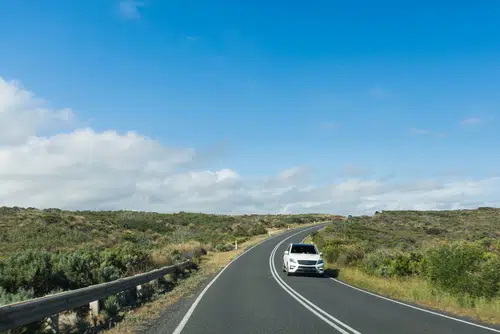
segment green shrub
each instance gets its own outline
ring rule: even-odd
[[[323,245],[322,250],[324,255],[324,259],[328,262],[331,263],[335,263],[337,260],[340,254],[341,249],[341,246],[337,244],[328,244],[324,246]]]
[[[234,250],[234,245],[230,244],[218,244],[215,246],[215,250],[218,252],[224,252]]]
[[[267,234],[268,232],[266,228],[263,225],[259,224],[255,226],[250,230],[250,234],[253,235]]]
[[[236,224],[238,225],[234,226],[233,231],[234,236],[239,237],[244,237],[249,236],[249,232],[247,228],[244,226],[240,224]]]
[[[43,220],[44,220],[46,224],[57,224],[61,222],[63,220],[60,213],[55,213],[55,212],[53,213],[49,213],[44,215]]]
[[[22,289],[27,290],[32,289],[36,297],[42,296],[52,290],[55,278],[52,271],[51,254],[45,251],[41,251],[27,250],[28,251],[17,252],[6,259],[0,266],[0,286],[10,293],[16,293],[18,289]]]
[[[387,249],[379,249],[371,253],[370,253],[363,259],[361,267],[366,273],[384,277],[387,277],[389,272],[389,266],[391,262],[392,258],[392,252]]]
[[[416,252],[406,252],[398,250],[379,249],[371,253],[370,253],[363,259],[361,268],[367,273],[383,277],[405,277],[419,274],[421,270],[423,255]]]
[[[116,317],[119,314],[120,306],[119,298],[115,295],[114,295],[107,297],[103,302],[103,310],[102,310],[106,320],[107,321],[111,319]]]
[[[337,264],[345,266],[352,265],[356,264],[364,258],[364,253],[360,247],[356,245],[350,245],[348,246],[343,246],[340,248],[340,252],[337,259]]]
[[[16,293],[12,294],[13,293],[8,293],[4,288],[0,287],[0,305],[5,305],[22,301],[31,299],[35,297],[34,294],[33,290],[18,289]]]
[[[80,250],[73,253],[61,253],[55,254],[52,258],[54,273],[57,278],[57,285],[66,290],[76,289],[100,283],[98,272],[99,272],[100,259],[98,253],[88,251]]]
[[[500,256],[490,253],[484,253],[483,256],[483,260],[480,264],[478,270],[474,273],[473,278],[473,290],[477,296],[483,296],[487,298],[492,298],[496,296],[500,296]]]
[[[424,262],[423,269],[428,280],[443,290],[456,294],[465,294],[477,297],[490,297],[498,295],[500,278],[500,261],[496,255],[484,251],[478,244],[467,242],[457,242],[450,244],[446,244],[430,249],[424,257]]]
[[[388,275],[392,277],[402,277],[415,275],[420,273],[421,269],[421,265],[423,257],[421,254],[414,252],[408,252],[410,253],[402,252],[398,252],[391,260],[388,267]]]

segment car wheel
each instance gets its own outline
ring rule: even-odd
[[[287,272],[287,276],[291,276],[292,274],[292,272],[291,274],[289,270],[285,271]]]
[[[283,263],[282,270],[284,272],[286,272],[286,268],[285,263]]]

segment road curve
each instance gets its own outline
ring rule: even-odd
[[[216,333],[220,334],[245,333],[324,333],[365,334],[369,333],[394,334],[438,333],[471,334],[500,333],[500,329],[463,322],[458,319],[444,317],[390,301],[353,288],[331,279],[302,276],[287,277],[282,271],[282,256],[287,244],[291,242],[299,242],[312,231],[319,229],[324,225],[309,228],[301,228],[267,240],[245,253],[227,267],[203,290],[172,333],[177,334]]]

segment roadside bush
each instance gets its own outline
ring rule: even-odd
[[[0,264],[0,286],[10,293],[16,293],[18,289],[22,289],[27,290],[32,289],[36,298],[42,296],[50,291],[55,282],[55,278],[52,272],[52,267],[51,254],[45,251],[37,251],[29,250],[16,253],[7,258],[4,262]]]
[[[371,253],[370,253],[363,259],[361,268],[367,273],[370,274],[384,277],[388,277],[388,270],[390,263],[392,259],[392,255],[390,251],[386,249],[379,249]]]
[[[117,268],[123,275],[128,276],[147,270],[152,266],[151,254],[144,249],[139,248],[132,245],[121,245],[114,248],[104,250],[101,254],[101,261],[107,266],[111,266]]]
[[[0,305],[5,305],[22,301],[34,298],[34,294],[33,290],[18,289],[17,293],[11,294],[13,293],[8,293],[4,288],[0,287]]]
[[[481,262],[479,269],[475,274],[474,285],[474,289],[477,295],[486,297],[487,298],[492,298],[496,296],[500,296],[500,256],[490,253],[485,253],[483,256],[484,261]]]
[[[249,233],[248,229],[244,226],[240,224],[238,224],[233,227],[233,232],[234,236],[239,237],[245,237],[249,235]]]
[[[414,252],[398,252],[392,259],[389,264],[388,275],[392,277],[403,277],[415,275],[419,274],[421,270],[421,265],[423,257],[421,254]]]
[[[340,254],[341,249],[341,246],[337,244],[327,244],[321,248],[324,255],[324,258],[327,262],[332,263],[336,262]]]
[[[259,224],[255,226],[250,230],[250,234],[253,235],[267,234],[268,232],[266,228],[263,225]]]
[[[326,244],[325,240],[324,239],[321,234],[316,231],[313,231],[315,232],[311,233],[311,239],[315,245],[319,248],[323,250]],[[322,252],[326,254],[326,252],[324,251]]]
[[[404,277],[420,274],[423,256],[421,254],[414,252],[395,251],[386,249],[379,249],[371,253],[370,253],[363,259],[361,268],[367,273],[382,277]]]
[[[52,259],[53,267],[56,284],[64,290],[80,288],[99,283],[99,271],[100,261],[98,253],[81,250],[71,253],[61,253],[53,255]]]
[[[215,251],[218,252],[223,252],[230,251],[234,249],[234,245],[228,244],[217,244],[215,247]]]
[[[361,248],[356,245],[351,245],[347,246],[348,245],[341,247],[340,252],[337,259],[337,264],[345,266],[352,265],[356,264],[364,258],[364,253],[361,249]]]
[[[467,242],[457,242],[450,244],[445,244],[431,249],[425,254],[423,268],[426,278],[438,287],[453,294],[465,294],[477,297],[485,297],[490,298],[499,294],[500,286],[500,261],[497,255],[484,251],[478,244]]]

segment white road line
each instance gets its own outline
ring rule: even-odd
[[[320,308],[316,305],[300,294],[283,281],[279,275],[276,269],[274,261],[275,255],[277,250],[284,242],[292,237],[310,229],[305,229],[286,238],[276,245],[271,254],[269,258],[269,264],[272,276],[276,281],[283,289],[286,292],[299,302],[303,306],[329,325],[334,328],[338,331],[343,334],[349,334],[353,333],[357,334],[361,334],[360,332],[347,325]],[[345,328],[338,327],[334,322],[342,326]],[[346,331],[345,329],[349,330],[350,332]],[[329,318],[330,320],[326,319]]]
[[[288,232],[285,232],[271,237],[266,239],[255,245],[251,247],[241,254],[236,257],[223,268],[202,291],[198,296],[187,312],[184,316],[179,324],[174,331],[173,334],[180,334],[187,323],[204,295],[210,287],[220,276],[229,266],[239,258],[254,248],[262,244],[267,241],[271,240],[279,236],[281,236]],[[299,231],[301,232],[297,232],[299,233],[312,228],[310,228]]]
[[[500,330],[470,322],[442,314],[411,305],[395,300],[364,290],[350,285],[346,283],[336,279],[329,276],[327,277],[336,282],[344,285],[348,287],[362,292],[376,297],[381,299],[395,303],[404,306],[424,312],[452,320],[463,323],[473,326],[488,330],[493,332],[500,333]]]

